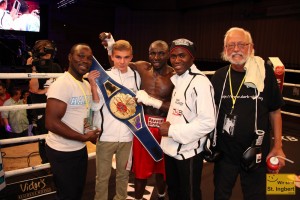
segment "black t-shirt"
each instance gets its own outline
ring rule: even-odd
[[[226,66],[216,71],[211,80],[215,91],[215,100],[217,107],[219,104],[221,95],[222,95],[222,99],[218,117],[217,129],[218,133],[217,142],[218,148],[224,153],[227,158],[236,163],[239,163],[243,153],[252,143],[255,135],[255,123],[256,101],[253,97],[257,95],[257,90],[248,87],[243,84],[236,99],[236,102],[232,114],[237,116],[234,128],[234,136],[229,136],[226,132],[222,132],[223,128],[225,114],[230,114],[233,105],[230,90],[230,85],[229,78],[227,78],[223,93],[222,92],[225,79],[229,66]],[[257,129],[265,131],[264,139],[262,145],[263,155],[262,159],[265,159],[270,148],[270,130],[271,128],[269,118],[269,113],[278,109],[284,104],[284,102],[281,94],[272,68],[268,65],[265,66],[266,74],[264,82],[264,90],[259,95],[257,102]],[[231,69],[232,92],[234,97],[236,95],[246,72],[238,72]]]
[[[61,73],[63,72],[60,66],[56,63],[53,63],[53,62],[46,66],[42,66],[38,67],[38,73]],[[45,103],[47,100],[47,98],[45,94],[37,94],[31,93],[31,97],[32,103]],[[43,78],[39,79],[38,78],[39,85],[39,89],[44,89],[44,84],[46,83],[47,79],[41,79]],[[43,109],[36,109],[35,111],[37,115],[44,115],[45,111],[44,107]]]

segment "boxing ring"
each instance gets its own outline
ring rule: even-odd
[[[42,170],[46,170],[50,168],[50,164],[48,163],[29,167],[21,169],[17,169],[9,171],[5,171],[5,167],[3,162],[4,156],[2,159],[2,154],[1,152],[0,161],[0,194],[12,183],[7,184],[5,180],[12,177],[19,176],[24,174],[36,172]],[[0,79],[26,79],[37,78],[41,79],[56,78],[63,74],[61,73],[0,73]],[[0,140],[0,149],[1,151],[1,146],[6,145],[18,144],[38,142],[40,140],[45,140],[46,134],[42,135],[30,136],[25,137],[10,139],[6,139]],[[47,103],[40,103],[38,104],[28,104],[9,106],[1,106],[0,111],[18,110],[23,109],[30,109],[45,108]],[[33,196],[27,195],[23,195],[16,194],[17,198],[15,199],[31,199],[55,193],[55,189],[53,187],[43,193],[43,191],[31,194]],[[288,83],[283,83],[284,88],[292,88],[294,95],[299,97],[300,84]],[[284,97],[284,102],[290,102],[293,104],[299,105],[300,101],[299,99],[295,99],[288,97]],[[300,114],[282,110],[282,114],[298,118],[300,117]],[[285,69],[285,73],[295,73],[299,76],[300,70]],[[91,152],[93,153],[89,153],[89,159],[95,159],[95,152]],[[207,75],[213,75],[215,71],[203,71]],[[32,180],[28,180],[32,182]]]

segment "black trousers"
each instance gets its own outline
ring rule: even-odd
[[[57,189],[57,198],[60,200],[81,200],[82,195],[86,179],[88,159],[87,149],[86,147],[78,151],[66,152],[57,151],[53,149],[46,145],[46,152],[50,163],[54,181],[55,185]]]
[[[234,164],[227,160],[224,156],[221,160],[215,163],[214,172],[214,186],[215,184],[214,199],[217,200],[226,200],[230,199],[232,192],[234,186],[238,176],[240,174],[240,178],[243,195],[244,200],[266,200],[266,167],[263,165],[257,169],[252,172],[247,172],[243,170],[239,164]]]
[[[45,127],[45,115],[43,115],[42,118],[38,119],[37,120],[36,122],[37,126],[34,131],[34,134],[37,135],[47,134],[48,132],[48,131]],[[45,147],[45,140],[39,140],[38,145],[39,149],[39,153],[42,161],[42,164],[48,163],[49,162],[46,154]]]
[[[200,189],[201,183],[201,179],[203,164],[203,158],[201,154],[198,154],[193,157],[183,160],[178,160],[165,154],[165,166],[167,187],[168,192],[169,200],[202,200],[201,187]]]

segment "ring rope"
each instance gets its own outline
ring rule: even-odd
[[[300,114],[293,113],[284,111],[281,111],[282,114],[288,115],[296,117],[300,117]]]
[[[60,76],[64,74],[62,73],[0,73],[0,79],[26,79],[39,78],[46,79],[51,78],[55,78]]]
[[[284,100],[293,102],[298,103],[300,103],[300,100],[293,99],[289,98],[283,97]]]
[[[56,78],[64,74],[65,73],[0,73],[0,79],[29,79],[36,78],[43,79]],[[86,74],[82,77],[87,78],[88,74],[87,72]]]
[[[285,72],[299,73],[300,73],[300,70],[286,69],[285,68]]]
[[[300,87],[300,84],[287,83],[283,83],[284,86],[296,87]]]
[[[17,138],[5,139],[0,140],[0,145],[14,144],[18,143],[33,142],[41,140],[44,140],[45,139],[47,134],[40,134],[42,135],[30,136],[21,137]]]
[[[38,103],[36,104],[26,104],[16,105],[4,106],[0,106],[0,112],[3,111],[15,110],[26,109],[31,109],[44,108],[46,107],[46,103]]]

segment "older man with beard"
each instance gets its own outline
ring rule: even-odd
[[[281,107],[284,103],[272,67],[265,64],[261,58],[254,55],[254,45],[251,36],[249,32],[241,28],[234,27],[228,30],[224,39],[224,49],[222,55],[224,60],[229,61],[230,65],[217,70],[211,80],[215,90],[215,101],[218,106],[217,136],[217,146],[223,152],[223,157],[215,163],[214,174],[214,182],[215,186],[214,199],[229,199],[238,176],[239,174],[241,183],[244,199],[266,199],[266,175],[267,171],[266,162],[267,158],[275,156],[285,156],[282,147],[282,130]],[[227,125],[226,122],[230,120],[234,122],[230,134],[226,129]],[[270,130],[272,130],[274,137],[274,144],[270,151]],[[285,165],[284,160],[280,158],[280,168]]]

